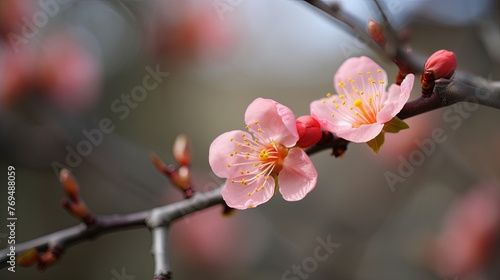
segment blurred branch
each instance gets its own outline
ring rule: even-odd
[[[161,253],[158,246],[165,248],[164,243],[161,238],[166,238],[166,228],[171,222],[194,212],[205,209],[223,202],[219,187],[211,191],[204,193],[197,193],[190,198],[177,202],[145,211],[122,215],[99,216],[95,216],[95,222],[90,225],[82,223],[72,227],[40,237],[36,239],[22,243],[16,245],[16,255],[19,256],[31,249],[35,249],[39,252],[44,252],[55,249],[62,252],[66,250],[72,246],[82,242],[87,241],[111,232],[142,227],[153,229],[153,236],[155,249],[153,251],[157,264],[156,271],[164,272],[163,269],[168,268],[166,263],[159,265],[158,262],[166,259],[166,255]],[[9,248],[0,249],[0,269],[7,267]],[[163,228],[158,230],[155,228]]]
[[[363,21],[344,11],[340,5],[336,3],[329,5],[320,0],[302,0],[327,14],[329,19],[333,20],[337,23],[341,22],[345,30],[356,38],[367,44],[368,46],[380,56],[390,60],[396,64],[404,75],[411,73],[422,73],[425,60],[417,55],[411,54],[404,50],[400,40],[398,39],[397,34],[389,23],[385,14],[377,1],[375,2],[381,13],[384,21],[383,29],[385,37],[391,39],[388,43],[381,45],[376,42],[373,39],[367,31],[368,21]]]

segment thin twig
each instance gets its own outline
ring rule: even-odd
[[[383,48],[374,41],[367,32],[367,27],[368,21],[363,21],[345,12],[339,4],[328,5],[320,0],[303,0],[305,2],[329,15],[328,19],[334,20],[336,24],[340,22],[342,27],[349,33],[367,45],[380,56],[394,62],[404,73],[422,73],[423,69],[424,61],[422,57],[415,55],[410,55],[398,44],[390,44]]]
[[[168,225],[163,225],[152,229],[153,242],[152,243],[152,253],[154,257],[155,261],[155,267],[154,280],[163,280],[172,279],[172,273],[169,265],[168,254]]]
[[[374,3],[382,18],[382,24],[381,26],[383,30],[384,36],[386,38],[387,42],[393,46],[394,46],[394,50],[401,49],[402,49],[402,43],[399,39],[396,31],[391,24],[379,0],[372,0]],[[395,53],[391,55],[394,57],[396,55]]]
[[[204,193],[197,193],[191,198],[167,205],[155,208],[149,211],[144,211],[123,215],[97,216],[96,221],[93,225],[87,226],[83,223],[77,225],[69,228],[46,235],[24,243],[16,244],[16,255],[20,255],[30,249],[35,248],[40,252],[56,247],[64,251],[72,246],[82,242],[87,241],[108,233],[116,231],[142,227],[146,228],[149,227],[153,228],[161,225],[152,224],[151,221],[166,221],[170,222],[183,217],[194,212],[205,209],[223,202],[219,187],[211,191]],[[9,248],[5,248],[0,251],[0,269],[7,267],[7,263]]]

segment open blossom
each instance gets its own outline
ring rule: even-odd
[[[311,115],[316,118],[324,129],[333,132],[338,136],[347,140],[358,143],[367,142],[373,139],[382,132],[384,124],[392,120],[401,110],[409,98],[414,80],[414,74],[407,75],[400,86],[392,84],[386,92],[387,76],[385,71],[371,59],[365,56],[357,58],[351,58],[344,62],[338,70],[334,78],[337,95],[329,95],[325,98],[311,102]]]
[[[246,111],[245,116],[248,132],[237,130],[224,133],[215,139],[210,146],[209,157],[209,163],[214,173],[218,176],[227,179],[222,190],[222,195],[228,206],[238,209],[244,209],[254,207],[266,202],[272,197],[279,181],[279,190],[285,200],[290,201],[300,200],[315,187],[317,180],[317,173],[315,168],[306,153],[301,149],[295,146],[299,138],[296,126],[296,121],[292,111],[288,108],[270,99],[258,98],[250,104]]]

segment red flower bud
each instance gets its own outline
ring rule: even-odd
[[[38,251],[36,248],[32,248],[17,256],[17,264],[24,267],[28,267],[34,265],[38,260]]]
[[[379,23],[375,21],[372,19],[370,19],[368,23],[368,32],[371,38],[378,44],[383,47],[384,47],[386,42],[385,37],[383,33],[383,31]]]
[[[186,166],[181,166],[178,170],[172,173],[170,177],[172,183],[179,188],[184,191],[188,189],[190,186],[190,179],[191,177],[190,172],[190,168]]]
[[[58,260],[61,253],[61,252],[54,250],[49,250],[41,255],[38,260],[38,269],[41,271],[45,270],[46,268],[55,264]]]
[[[445,78],[450,78],[453,74],[456,68],[457,64],[456,57],[454,53],[446,50],[439,50],[429,57],[425,64],[424,69],[425,71],[429,71],[434,73],[434,79]]]
[[[300,147],[309,147],[315,144],[320,140],[322,136],[322,131],[319,122],[311,116],[300,116],[296,121],[296,125],[299,136],[299,141],[295,144]]]
[[[69,170],[63,168],[60,172],[60,181],[62,184],[68,196],[74,201],[78,200],[80,195],[79,192],[79,186],[76,180]]]
[[[179,165],[184,166],[189,166],[191,163],[191,150],[188,137],[182,134],[177,136],[174,142],[173,149],[173,153],[174,157],[179,164]]]

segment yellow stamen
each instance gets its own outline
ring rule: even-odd
[[[359,108],[363,115],[367,116],[368,115],[363,106],[363,103],[361,99],[356,99],[353,104],[354,106]]]
[[[262,160],[267,160],[269,157],[269,152],[266,150],[262,150],[259,154],[259,159]]]

